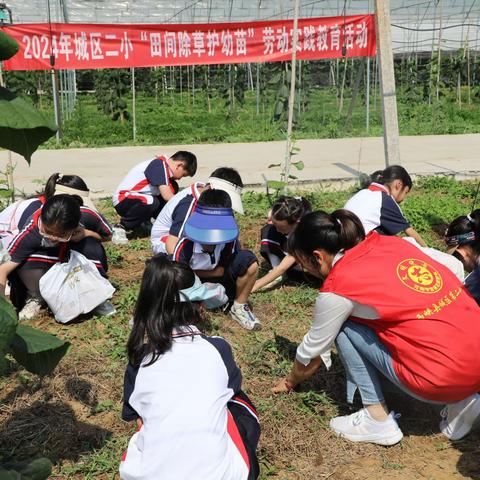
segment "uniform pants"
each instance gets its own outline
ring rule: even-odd
[[[131,198],[127,198],[118,203],[115,207],[115,209],[121,218],[120,223],[126,230],[131,230],[138,227],[143,223],[152,221],[150,219],[156,219],[161,210],[165,206],[166,202],[161,196],[143,195],[146,199],[147,197],[151,203],[146,203],[140,199]],[[176,194],[179,189],[177,182],[173,180],[170,181]]]
[[[11,291],[10,298],[13,304],[18,310],[22,309],[28,299],[32,298],[38,300],[43,303],[39,288],[39,283],[40,279],[54,264],[42,264],[39,262],[30,262],[26,261],[11,273],[8,277],[11,287]],[[77,243],[70,242],[70,248],[82,254],[95,264],[100,274],[106,278],[107,274],[108,266],[106,253],[102,244],[98,240],[88,237]]]
[[[256,451],[260,435],[260,427],[255,409],[247,395],[241,390],[237,395],[232,398],[227,407],[231,415],[239,434],[240,445],[237,446],[241,452],[244,447],[245,460],[248,461],[249,471],[248,480],[257,480],[260,471]],[[233,439],[236,432],[231,424],[228,428],[229,432]]]
[[[240,250],[229,258],[227,265],[225,267],[225,272],[223,277],[213,278],[199,278],[204,282],[208,282],[219,283],[225,287],[226,293],[230,302],[236,299],[236,282],[238,278],[244,276],[251,265],[258,261],[254,253],[248,250]]]

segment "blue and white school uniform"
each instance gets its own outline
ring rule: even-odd
[[[19,200],[10,205],[0,213],[0,239],[4,248],[7,249],[11,242],[18,234],[21,226],[25,225],[25,219],[30,218],[36,210],[40,208],[43,202],[35,196],[34,198],[23,200]]]
[[[405,217],[400,207],[384,185],[376,183],[372,183],[368,188],[360,190],[347,201],[344,208],[354,213],[361,221],[367,234],[372,231],[376,231],[381,234],[388,235],[395,235],[409,228],[410,224]]]
[[[161,196],[159,186],[168,186],[174,194],[178,190],[178,186],[173,178],[173,174],[169,166],[165,156],[160,156],[153,159],[142,162],[131,169],[117,188],[112,200],[115,209],[121,218],[120,222],[123,227],[127,229],[132,229],[137,227],[144,222],[148,222],[152,218],[156,218],[166,203]]]
[[[166,156],[161,156],[139,163],[130,170],[117,188],[113,197],[113,204],[116,206],[125,199],[137,199],[146,204],[152,204],[155,197],[160,196],[159,186],[166,185],[171,186],[171,181],[172,173],[168,165]]]
[[[172,347],[150,366],[145,366],[148,361],[147,357],[138,368],[129,364],[125,375],[123,419],[129,421],[141,418],[144,424],[131,438],[120,467],[121,480],[201,480],[253,480],[258,477],[259,469],[255,451],[259,439],[260,429],[256,412],[248,397],[241,390],[242,375],[234,360],[230,346],[223,338],[203,336],[197,328],[191,326],[174,332]]]
[[[152,249],[155,254],[162,253],[166,254],[166,242],[169,235],[180,238],[182,236],[185,224],[189,217],[193,212],[197,204],[200,193],[199,189],[205,187],[205,183],[199,182],[195,182],[194,184],[180,191],[171,198],[162,209],[155,221],[152,227],[151,236],[151,241]]]

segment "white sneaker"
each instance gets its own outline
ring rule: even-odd
[[[403,438],[403,434],[397,423],[395,414],[391,411],[386,421],[376,421],[370,415],[367,409],[364,408],[353,414],[334,418],[330,420],[330,427],[340,436],[355,442],[367,442],[387,446],[396,444]]]
[[[36,317],[40,312],[42,308],[41,302],[37,299],[29,298],[25,305],[19,313],[19,320],[22,321],[26,320],[30,320]]]
[[[116,310],[114,306],[107,300],[106,300],[96,307],[93,311],[93,315],[98,316],[111,316],[115,314]]]
[[[468,434],[476,423],[480,420],[480,394],[473,394],[465,399],[455,403],[447,405],[444,408],[441,412],[442,419],[439,424],[441,432],[451,440],[459,440]]]
[[[129,242],[124,228],[118,225],[113,228],[112,240],[111,240],[113,244],[120,245],[125,245]]]
[[[230,310],[230,314],[232,318],[236,321],[243,327],[248,330],[261,330],[261,323],[255,315],[249,308],[248,304],[242,304],[236,307],[234,303]]]

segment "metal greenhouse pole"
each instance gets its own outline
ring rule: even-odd
[[[52,89],[53,102],[54,104],[55,121],[57,128],[56,137],[56,141],[58,145],[61,141],[62,133],[62,126],[60,109],[58,87],[58,72],[54,69],[55,63],[55,57],[53,53],[52,39],[51,20],[50,0],[47,0],[47,19],[49,26],[50,48],[50,57]]]
[[[291,67],[291,77],[288,114],[287,133],[283,179],[285,183],[288,183],[290,172],[291,158],[292,140],[293,118],[295,99],[296,68],[296,58],[298,35],[298,23],[300,0],[295,0],[293,30],[292,52]]]
[[[135,69],[133,66],[131,69],[131,79],[132,101],[132,124],[133,140],[135,143],[136,139],[137,132],[136,119],[136,95],[135,74]]]

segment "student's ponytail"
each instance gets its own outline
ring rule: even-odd
[[[163,255],[157,255],[147,260],[134,313],[134,324],[127,345],[129,360],[134,366],[139,366],[144,359],[149,358],[145,366],[152,365],[157,359],[172,347],[172,329],[199,323],[200,319],[199,311],[191,302],[180,301],[180,290],[191,287],[195,280],[195,275],[188,265],[173,262]]]
[[[355,246],[365,238],[365,233],[364,228],[359,218],[351,211],[343,209],[340,209],[333,212],[330,216],[337,226],[338,224],[339,231],[341,250],[347,250]],[[336,252],[329,252],[332,253],[338,253]]]
[[[339,209],[330,214],[323,211],[312,212],[304,216],[294,231],[289,238],[288,245],[289,253],[296,257],[301,256],[315,265],[315,259],[313,252],[318,249],[322,249],[333,255],[337,254],[340,250],[347,250],[354,247],[365,238],[365,233],[361,222],[355,214],[347,210]]]
[[[56,172],[58,173],[53,173],[48,179],[45,185],[44,192],[43,194],[46,200],[54,196],[57,183],[60,177],[60,173]]]
[[[368,175],[369,174],[364,174],[362,173],[359,177],[359,183],[360,189],[365,189],[369,187],[372,183],[378,183],[382,184],[383,176],[383,170],[377,170],[372,173]]]
[[[399,165],[392,165],[382,170],[375,170],[371,175],[362,174],[359,178],[360,187],[364,189],[369,187],[371,183],[376,183],[388,186],[396,180],[400,180],[405,188],[406,186],[410,190],[412,189],[413,183],[411,176],[408,173],[405,168]]]
[[[60,185],[83,192],[88,193],[89,189],[85,182],[82,178],[77,175],[63,175],[57,172],[49,177],[46,183],[43,194],[46,200],[54,196],[55,194],[57,185]],[[78,194],[77,196],[83,205],[82,199]]]

